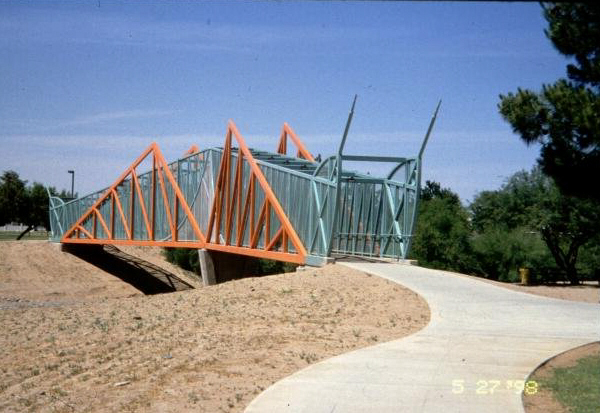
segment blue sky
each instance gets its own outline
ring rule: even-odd
[[[457,192],[466,204],[481,190],[496,189],[512,172],[533,167],[540,148],[525,146],[497,112],[498,95],[522,87],[536,89],[564,75],[566,62],[542,32],[546,25],[537,3],[279,2],[112,2],[96,1],[49,5],[41,2],[0,2],[0,171],[14,169],[24,179],[62,188],[70,188],[69,168],[76,171],[76,189],[81,195],[110,185],[152,141],[158,142],[168,161],[177,159],[192,143],[204,148],[222,144],[228,119],[233,119],[251,147],[275,150],[282,123],[287,120],[312,152],[330,156],[337,150],[353,94],[359,94],[355,116],[346,147],[348,153],[411,156],[417,152],[436,103],[442,98],[442,107],[424,159],[424,179],[435,180]],[[372,174],[384,174],[390,165],[369,165]]]

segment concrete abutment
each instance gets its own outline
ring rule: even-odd
[[[252,257],[218,251],[203,249],[198,249],[199,259],[203,285],[208,286],[240,278],[249,273],[253,273],[257,265],[257,259]]]

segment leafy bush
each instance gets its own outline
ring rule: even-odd
[[[546,251],[552,256],[554,263],[536,263],[537,271],[541,281],[554,281],[566,278],[573,284],[579,284],[579,275],[582,265],[579,255],[581,248],[597,249],[600,230],[600,210],[597,204],[589,200],[583,200],[561,194],[553,181],[542,173],[539,168],[534,168],[531,172],[521,171],[513,174],[500,189],[495,191],[485,191],[477,195],[471,206],[473,229],[484,238],[478,241],[478,249],[480,253],[486,251],[482,258],[504,255],[496,271],[483,264],[491,278],[507,274],[506,265],[513,265],[540,254],[539,248],[527,244],[536,238],[526,237],[520,239],[519,233],[536,233],[544,243]],[[594,273],[593,267],[598,268],[598,262],[594,260],[592,254],[587,254],[589,258],[587,262],[587,274]]]
[[[461,204],[458,196],[447,189],[441,189],[439,184],[428,181],[423,191],[423,195],[419,207],[419,213],[414,241],[411,253],[411,258],[418,260],[420,265],[432,268],[468,273],[472,272],[473,266],[472,252],[470,242],[471,233],[467,211]]]
[[[578,261],[579,261],[578,270],[583,280],[598,281],[600,284],[600,236],[598,236],[593,240],[586,244],[581,248]]]
[[[186,270],[200,274],[201,272],[199,262],[199,258],[197,249],[185,248],[164,248],[164,255],[167,261],[176,265]],[[265,259],[254,259],[253,265],[247,265],[246,270],[251,272],[249,275],[265,275],[296,271],[295,270],[298,265],[284,262]]]
[[[258,259],[256,267],[256,274],[252,275],[264,275],[277,274],[291,272],[295,271],[297,266],[296,264],[278,261],[266,259]]]
[[[164,255],[167,261],[176,265],[186,270],[196,272],[194,273],[200,274],[201,273],[200,269],[198,253],[197,249],[189,248],[164,248]]]
[[[502,281],[514,282],[520,280],[518,270],[521,267],[531,268],[531,275],[537,282],[545,282],[549,274],[557,273],[553,270],[553,259],[539,235],[524,228],[518,228],[511,230],[505,228],[497,227],[491,228],[480,234],[475,235],[472,240],[473,250],[478,272],[482,273],[486,278]]]

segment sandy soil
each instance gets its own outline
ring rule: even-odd
[[[163,254],[163,247],[151,247],[129,246],[119,246],[118,249],[128,254],[130,254],[148,262],[158,266],[170,272],[183,279],[188,283],[194,286],[194,288],[198,288],[202,287],[202,282],[200,277],[189,271],[184,270],[176,265],[166,261]]]
[[[481,277],[476,277],[455,273],[452,274],[476,279],[480,281],[516,291],[537,295],[553,298],[592,303],[600,303],[600,285],[596,282],[585,282],[577,286],[572,286],[567,283],[559,283],[551,285],[523,285],[519,283],[508,283],[491,280]]]
[[[600,342],[596,342],[591,344],[579,347],[561,354],[551,359],[546,363],[541,366],[531,375],[530,380],[538,382],[542,379],[551,377],[554,368],[562,368],[574,366],[580,358],[587,357],[593,355],[600,355]],[[539,386],[539,391],[531,396],[524,395],[523,400],[526,413],[541,413],[554,412],[558,413],[567,412],[567,408],[554,398],[552,392],[543,386]]]
[[[115,277],[68,253],[60,251],[59,244],[50,243],[46,241],[5,241],[0,243],[0,308],[10,303],[32,301],[55,302],[63,302],[76,301],[98,297],[128,297],[140,294],[139,290]]]
[[[503,287],[527,293],[554,298],[593,303],[600,303],[600,289],[597,282],[586,282],[578,286],[572,286],[567,284],[545,285],[539,285],[529,286],[517,284],[498,283]]]
[[[316,361],[358,348],[412,334],[429,323],[429,310],[423,299],[411,291],[376,277],[335,265],[321,269],[257,278],[248,278],[199,289],[145,296],[119,280],[59,251],[49,244],[0,243],[0,296],[29,300],[18,305],[0,305],[0,411],[153,411],[168,412],[191,411],[217,412],[240,411],[260,392],[274,382]],[[63,300],[57,303],[55,292],[61,293]]]

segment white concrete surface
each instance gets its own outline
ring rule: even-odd
[[[214,267],[214,263],[209,250],[205,249],[198,249],[199,261],[202,279],[204,286],[210,286],[216,284],[216,272]]]
[[[520,386],[540,363],[561,352],[600,339],[600,305],[553,299],[512,291],[468,277],[406,265],[371,263],[343,263],[348,266],[397,282],[422,295],[431,307],[431,321],[424,329],[408,337],[343,354],[315,364],[281,380],[265,390],[246,409],[246,413],[263,412],[339,413],[348,412],[523,412]]]

